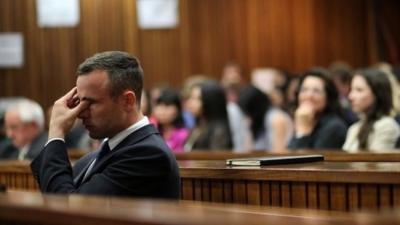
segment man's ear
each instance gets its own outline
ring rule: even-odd
[[[135,109],[137,103],[137,99],[135,93],[132,91],[126,90],[126,92],[125,90],[121,96],[121,100],[124,107],[127,111],[131,111]]]

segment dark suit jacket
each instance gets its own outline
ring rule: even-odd
[[[37,156],[38,156],[47,141],[47,132],[43,132],[35,138],[30,145],[30,146],[26,155],[25,154],[25,159],[33,159]],[[18,148],[14,147],[10,141],[2,147],[0,147],[0,159],[14,160],[18,159],[19,152]]]
[[[62,141],[57,140],[50,142],[36,159],[32,162],[31,167],[34,175],[38,182],[42,192],[57,193],[75,193],[101,195],[128,196],[166,198],[179,199],[180,185],[179,169],[175,158],[171,151],[165,143],[153,125],[146,125],[128,136],[108,154],[98,162],[94,166],[84,180],[84,176],[89,166],[96,156],[97,152],[90,153],[80,159],[72,170],[67,153],[66,144]]]
[[[345,121],[338,116],[334,114],[327,114],[322,116],[315,127],[313,131],[310,135],[298,138],[294,136],[288,146],[289,149],[324,149],[328,150],[330,149],[334,150],[338,150],[342,149],[346,136],[347,130],[347,125]]]

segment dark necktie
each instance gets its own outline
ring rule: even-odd
[[[111,151],[109,147],[109,145],[108,140],[104,142],[103,143],[98,154],[96,159],[96,163],[94,164],[96,164],[106,155]]]
[[[98,162],[106,155],[111,151],[109,147],[108,140],[103,142],[97,155],[96,160],[95,162],[92,161],[90,165],[88,167],[82,179],[82,180],[73,181],[77,184],[80,185],[87,177],[90,173],[93,167],[95,167]]]

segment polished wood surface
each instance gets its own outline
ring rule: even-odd
[[[265,151],[254,151],[238,152],[234,152],[227,150],[206,150],[202,151],[198,150],[196,151],[187,152],[181,153],[175,153],[176,159],[179,160],[224,160],[234,158],[246,158],[250,157],[273,156],[300,155],[308,155],[318,154],[323,155],[325,161],[342,162],[400,162],[400,150],[389,150],[385,152],[381,153],[362,152],[356,153],[349,153],[339,150],[331,151],[333,150],[308,150],[288,151],[280,153],[272,153]],[[77,149],[72,149],[68,151],[68,153],[71,160],[77,160],[89,152]]]
[[[294,164],[288,164],[268,166],[227,166],[224,161],[220,160],[210,161],[205,160],[201,161],[180,161],[179,163],[181,176],[191,178],[232,179],[261,180],[301,181],[316,182],[331,182],[362,183],[370,183],[372,182],[384,184],[400,184],[400,162],[321,162]]]
[[[227,224],[231,225],[242,224],[278,224],[282,225],[295,224],[323,224],[327,225],[336,224],[400,224],[400,214],[396,211],[389,211],[381,213],[344,213],[310,210],[284,209],[225,204],[198,203],[185,201],[178,202],[142,199],[95,197],[72,195],[68,196],[64,195],[42,195],[38,193],[10,192],[0,195],[0,223],[5,224],[14,223],[21,224],[50,225],[54,224],[61,225],[92,225],[106,224],[119,225],[135,224],[158,225],[164,224],[175,225],[216,224],[220,225]]]
[[[265,151],[261,151],[235,152],[224,150],[218,151],[215,150],[211,151],[196,151],[181,153],[175,153],[176,159],[179,160],[222,160],[234,158],[263,157],[261,156],[278,156],[301,155],[314,155],[316,154],[323,155],[325,161],[340,162],[400,162],[400,150],[393,150],[382,153],[361,152],[357,153],[349,153],[339,150],[331,151],[333,150],[308,150],[288,151],[280,153],[272,153]],[[79,156],[76,151],[75,157]]]
[[[198,161],[179,161],[181,180],[181,199],[186,200],[191,200],[207,202],[234,203],[271,206],[320,209],[343,211],[374,210],[381,210],[385,208],[393,208],[400,207],[400,162],[323,162],[255,167],[234,167],[226,166],[223,160],[208,161],[203,159]],[[0,162],[0,184],[4,185],[10,190],[30,190],[35,191],[39,188],[32,176],[29,166],[29,162],[5,162]]]
[[[376,18],[381,16],[396,45],[390,50],[400,52],[399,2],[395,0],[376,1],[372,0],[339,0],[331,1],[309,0],[183,0],[179,0],[179,26],[173,29],[140,29],[137,24],[136,4],[134,0],[80,0],[80,24],[75,28],[39,28],[37,23],[36,0],[0,0],[0,32],[22,32],[24,36],[25,64],[22,69],[0,69],[0,96],[26,96],[38,101],[45,107],[52,105],[55,100],[75,85],[75,71],[79,63],[94,53],[109,50],[124,50],[140,57],[145,73],[145,86],[149,88],[165,82],[179,88],[184,79],[194,74],[206,74],[219,79],[224,62],[232,59],[243,65],[245,77],[249,78],[250,72],[254,67],[275,66],[298,73],[312,66],[328,66],[333,60],[346,60],[356,68],[365,66],[383,60],[376,36],[382,33],[375,29],[376,21],[368,18]],[[377,15],[375,2],[381,6],[381,15]]]

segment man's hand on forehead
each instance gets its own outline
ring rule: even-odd
[[[67,105],[69,108],[73,108],[77,106],[80,102],[80,100],[77,93],[77,90],[76,87],[73,93],[72,98],[71,96],[68,100],[67,98]]]

